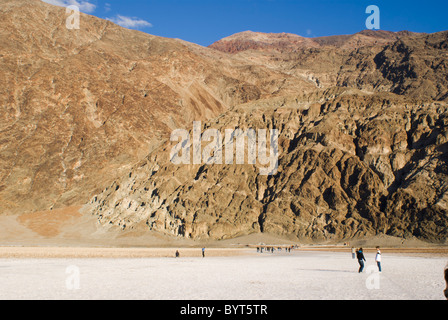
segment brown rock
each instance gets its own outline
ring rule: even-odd
[[[1,214],[39,212],[27,216],[26,226],[36,226],[33,217],[40,217],[38,229],[49,212],[85,204],[84,211],[92,214],[107,229],[151,231],[192,239],[223,239],[260,232],[311,240],[339,240],[380,234],[442,242],[447,240],[448,179],[447,162],[448,144],[447,33],[423,34],[364,31],[353,35],[309,39],[289,34],[240,33],[206,48],[180,40],[162,38],[122,28],[110,22],[82,14],[80,31],[65,28],[66,9],[31,0],[5,0],[0,5],[0,105],[0,186]],[[170,161],[170,133],[177,128],[192,129],[192,121],[202,121],[203,129],[279,129],[278,171],[272,176],[260,175],[260,164],[206,164],[176,165]],[[46,234],[60,233],[58,226]]]
[[[406,145],[398,143],[403,132],[412,137],[421,117],[434,117],[433,126],[427,126],[432,136],[447,130],[445,123],[446,112],[435,113],[433,104],[419,102],[392,95],[352,93],[345,88],[323,91],[317,96],[304,95],[284,99],[282,107],[276,107],[274,101],[256,101],[227,112],[203,126],[223,130],[237,125],[242,128],[281,128],[279,166],[278,173],[272,176],[261,176],[255,165],[173,165],[167,157],[168,147],[157,150],[135,168],[131,178],[127,176],[115,183],[125,187],[116,191],[113,186],[93,199],[88,208],[104,225],[131,228],[141,221],[146,221],[148,229],[183,237],[221,239],[259,232],[315,240],[338,240],[381,234],[403,237],[418,237],[432,242],[446,239],[447,222],[445,200],[447,178],[446,171],[440,171],[446,162],[446,147],[427,141],[417,150],[412,144]],[[446,111],[447,104],[438,106]],[[316,103],[322,105],[317,112]],[[385,98],[390,104],[384,105]]]

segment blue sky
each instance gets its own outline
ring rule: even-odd
[[[178,38],[206,46],[224,37],[247,30],[263,32],[286,32],[311,37],[356,33],[366,28],[365,24],[369,14],[366,14],[366,8],[370,5],[376,5],[380,10],[380,29],[392,31],[405,30],[430,33],[439,31],[448,30],[448,0],[407,1],[365,0],[229,0],[222,1],[214,0],[68,0],[42,0],[46,2],[60,5],[77,4],[83,12],[105,19],[109,19],[123,26],[163,37]]]

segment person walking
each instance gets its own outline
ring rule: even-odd
[[[352,259],[355,259],[356,255],[355,251],[356,251],[354,247],[352,247],[351,250],[352,255]]]
[[[379,271],[380,272],[382,272],[381,263],[382,259],[381,252],[379,246],[376,247],[377,251],[375,258],[375,260],[377,264]]]
[[[202,248],[202,256],[204,259],[205,255],[205,248]]]
[[[363,249],[361,248],[360,247],[356,253],[359,265],[360,265],[360,267],[358,271],[358,273],[362,273],[364,268],[364,261],[366,261],[366,260],[363,253]]]

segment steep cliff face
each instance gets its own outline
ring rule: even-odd
[[[234,105],[299,88],[310,91],[315,86],[301,79],[290,77],[286,79],[282,72],[276,72],[221,53],[179,40],[162,38],[122,28],[108,21],[81,13],[80,30],[66,28],[66,9],[38,1],[26,0],[2,1],[0,5],[0,103],[0,195],[2,203],[0,213],[20,213],[83,204],[94,194],[102,190],[118,176],[127,172],[133,163],[145,156],[174,129],[184,126],[195,120],[205,120],[218,115]]]
[[[259,101],[239,106],[204,124],[203,128],[225,129],[276,128],[280,131],[278,172],[270,176],[259,175],[260,164],[228,165],[215,164],[175,165],[169,159],[170,144],[153,153],[133,168],[129,175],[115,181],[109,188],[93,198],[89,207],[103,225],[128,229],[144,226],[148,229],[183,237],[221,239],[259,232],[317,240],[337,240],[374,235],[381,233],[402,237],[415,236],[432,242],[447,238],[447,206],[448,178],[446,169],[448,133],[447,104],[412,100],[391,94],[367,94],[351,89],[335,88],[313,94]]]

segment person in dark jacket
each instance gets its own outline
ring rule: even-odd
[[[366,261],[366,260],[363,253],[363,249],[361,248],[357,250],[356,253],[359,265],[360,265],[358,273],[359,271],[359,273],[363,272],[364,266],[364,261]]]
[[[445,268],[444,272],[444,276],[446,284],[446,289],[444,290],[444,294],[447,300],[448,300],[448,264]]]

